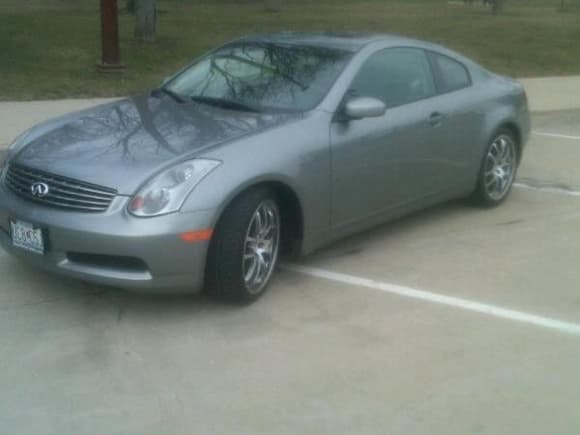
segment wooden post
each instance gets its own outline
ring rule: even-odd
[[[119,37],[118,26],[118,19],[117,0],[100,0],[101,30],[101,38],[102,48],[101,61],[97,66],[98,70],[104,72],[115,72],[122,71],[124,68],[120,61]]]

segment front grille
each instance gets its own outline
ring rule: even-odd
[[[106,211],[116,194],[116,190],[79,181],[20,165],[10,164],[5,177],[5,185],[13,192],[21,197],[47,206],[85,212],[101,212]],[[33,183],[45,183],[48,187],[48,193],[44,196],[37,196],[32,193],[32,187]]]

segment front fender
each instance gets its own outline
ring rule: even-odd
[[[251,137],[210,150],[199,157],[221,160],[222,164],[208,175],[192,192],[182,207],[183,211],[215,210],[216,221],[233,199],[246,189],[261,183],[280,183],[292,190],[300,203],[303,214],[303,224],[304,246],[317,245],[319,239],[323,239],[330,228],[330,147],[329,136],[330,114],[323,112],[316,112],[309,114],[299,121],[290,123]]]

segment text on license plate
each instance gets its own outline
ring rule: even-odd
[[[34,227],[31,223],[20,221],[10,221],[12,242],[13,246],[20,248],[39,254],[44,254],[44,244],[42,232],[42,229]]]

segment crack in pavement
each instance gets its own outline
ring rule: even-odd
[[[40,305],[53,303],[73,298],[70,296],[68,297],[59,297],[37,300],[39,301],[34,301],[22,303],[4,305],[0,306],[0,311],[6,311],[10,310],[15,309]]]
[[[516,187],[548,192],[552,193],[556,193],[579,197],[580,197],[580,187],[578,191],[573,187],[562,182],[537,180],[532,178],[522,177],[523,178],[518,178],[514,185]]]
[[[83,295],[75,295],[55,297],[51,298],[47,298],[29,302],[19,303],[14,304],[0,305],[0,311],[7,311],[15,309],[42,305],[47,304],[56,303],[64,301],[73,299],[84,296],[97,296],[101,295],[97,292],[92,293],[87,293]]]

